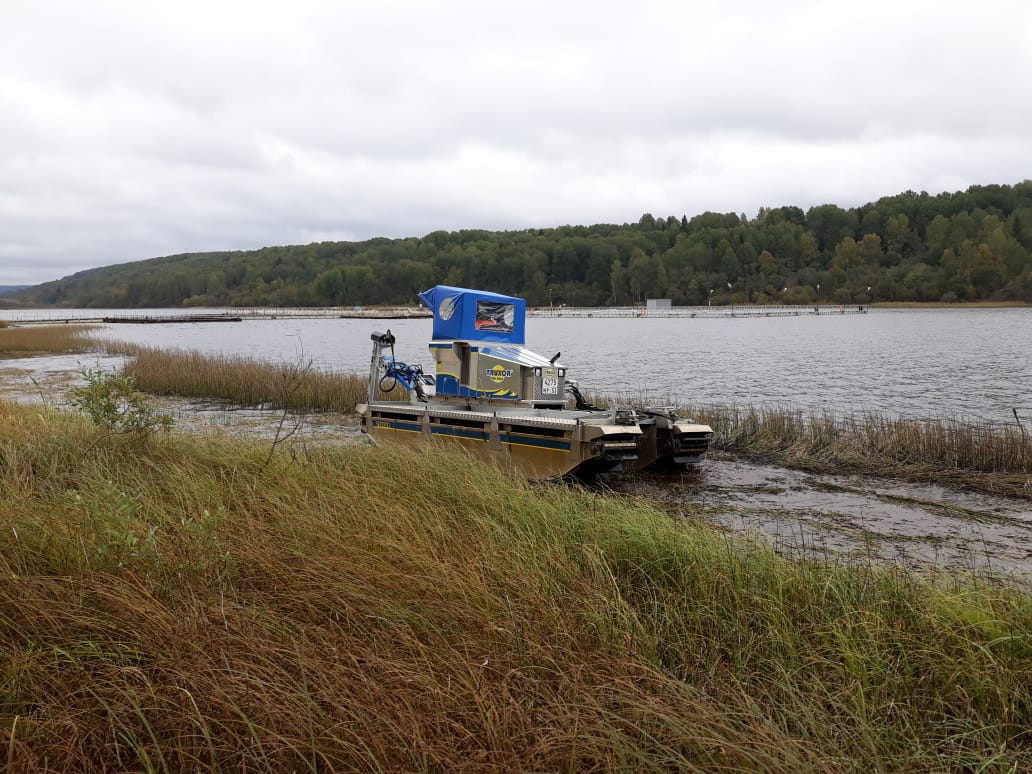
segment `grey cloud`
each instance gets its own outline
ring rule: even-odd
[[[909,188],[935,191],[1029,177],[1032,147],[1025,139],[1032,115],[1022,79],[1032,68],[1032,9],[1024,3],[991,0],[978,6],[876,2],[850,7],[807,2],[714,4],[577,2],[340,4],[329,2],[86,5],[45,0],[6,9],[0,44],[0,284],[51,279],[91,266],[195,250],[244,249],[328,238],[417,235],[439,228],[509,228],[636,219],[641,212],[690,215],[708,209],[754,212],[762,205],[854,204]]]

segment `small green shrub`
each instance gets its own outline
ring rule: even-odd
[[[134,379],[128,375],[86,368],[81,373],[87,384],[73,391],[73,404],[95,424],[115,434],[148,435],[161,430],[168,430],[173,422],[171,415],[158,412],[149,402],[148,397],[135,389]]]

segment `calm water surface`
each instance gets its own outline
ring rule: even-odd
[[[880,412],[912,417],[949,416],[1014,422],[1013,410],[1032,420],[1032,308],[951,310],[874,310],[865,315],[828,315],[776,318],[680,319],[647,318],[621,319],[528,319],[527,346],[549,357],[559,350],[571,376],[588,392],[683,403],[769,404],[846,413]],[[359,373],[368,370],[371,331],[390,328],[397,337],[396,355],[405,361],[431,365],[426,345],[431,332],[431,320],[279,319],[207,324],[107,325],[103,333],[112,338],[162,347],[176,347],[291,362],[311,360],[318,368]]]

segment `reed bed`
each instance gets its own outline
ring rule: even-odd
[[[344,413],[353,412],[356,405],[367,398],[367,379],[356,375],[327,372],[302,363],[272,363],[242,356],[210,355],[188,350],[168,350],[136,346],[123,349],[131,357],[123,369],[140,390],[158,395],[175,395],[192,398],[229,401],[247,406],[263,405],[305,411],[332,411]]]
[[[936,480],[981,491],[1032,498],[1032,428],[972,422],[948,418],[924,420],[898,418],[875,414],[847,417],[772,407],[709,406],[687,407],[681,412],[714,427],[713,449],[748,455],[787,466],[821,471]],[[57,326],[45,329],[11,329],[28,333],[47,331],[40,340],[55,346],[101,349],[130,357],[124,368],[139,389],[150,393],[308,411],[352,412],[367,397],[367,377],[323,371],[298,363],[272,363],[240,356],[210,355],[188,350],[168,350],[89,339],[86,326]],[[378,393],[378,399],[405,398],[400,388],[389,394]],[[63,341],[55,336],[66,331],[72,337]],[[607,398],[588,398],[605,406]],[[4,338],[11,330],[0,332],[0,347]]]
[[[25,327],[9,326],[0,328],[0,357],[19,357],[40,354],[92,352],[99,345],[89,336],[96,326],[80,325],[61,325],[59,326],[29,326]]]
[[[575,489],[532,487],[446,449],[328,448],[269,456],[267,446],[228,439],[161,435],[129,445],[107,446],[97,431],[73,416],[0,402],[0,721],[6,771],[684,771],[1031,770],[1032,759],[1032,599],[1019,589],[975,579],[928,582],[895,568],[784,560],[765,548],[690,522],[675,522],[650,507]]]
[[[856,472],[881,476],[891,475],[917,479],[931,478],[978,490],[1024,497],[1032,496],[1032,439],[1024,428],[947,419],[913,420],[870,414],[842,418],[831,414],[766,407],[730,406],[689,407],[685,413],[714,427],[713,448],[753,456],[784,465],[827,472]],[[364,376],[334,374],[290,364],[275,364],[234,356],[214,356],[188,351],[133,347],[124,353],[132,355],[125,368],[140,389],[151,393],[231,401],[245,405],[269,404],[297,410],[350,412],[366,398],[367,384]],[[400,389],[388,396],[380,394],[378,398],[398,397]]]
[[[685,413],[714,427],[713,448],[743,454],[788,465],[829,472],[858,472],[872,475],[929,478],[992,492],[1032,497],[1032,438],[1027,430],[1017,426],[962,421],[948,418],[921,420],[896,418],[874,414],[841,418],[831,414],[764,407],[704,406],[687,408]]]

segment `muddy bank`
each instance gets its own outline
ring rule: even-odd
[[[813,474],[714,455],[695,470],[681,474],[614,481],[613,489],[626,495],[648,497],[671,513],[688,518],[704,518],[707,522],[730,531],[761,536],[787,556],[885,562],[1010,577],[1025,582],[1032,581],[1032,501],[987,496],[931,484],[923,485],[881,478]]]
[[[8,358],[0,358],[0,398],[28,403],[49,403],[56,406],[67,405],[72,389],[85,384],[82,374],[83,368],[113,370],[121,368],[125,361],[125,357],[90,354],[70,354]]]
[[[216,432],[260,440],[290,439],[303,441],[363,443],[367,440],[359,431],[357,416],[331,412],[315,413],[291,413],[272,407],[243,407],[219,401],[201,401],[165,396],[150,396],[150,402],[158,411],[171,415],[178,431],[194,433]],[[0,360],[0,398],[26,403],[47,404],[63,409],[73,410],[72,391],[86,383],[81,374],[83,367],[116,370],[125,362],[123,357],[69,355]]]
[[[287,440],[309,442],[368,443],[368,438],[360,432],[357,415],[331,412],[317,413],[298,413],[263,407],[243,408],[229,404],[155,397],[153,403],[160,411],[172,415],[177,430],[196,433],[217,432],[264,441]]]

